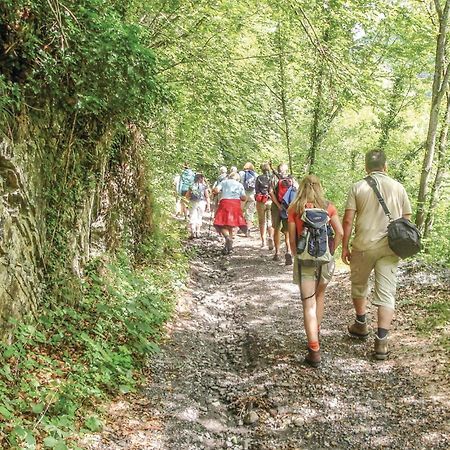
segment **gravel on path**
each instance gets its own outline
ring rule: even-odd
[[[222,242],[215,236],[206,233],[191,244],[197,251],[191,266],[191,283],[178,304],[176,316],[168,326],[168,336],[160,352],[149,361],[151,375],[141,396],[117,401],[110,408],[108,423],[103,433],[86,439],[83,448],[91,450],[115,449],[178,450],[228,449],[236,450],[339,449],[450,449],[450,431],[448,361],[436,350],[427,352],[427,342],[414,336],[412,330],[402,324],[401,312],[397,313],[391,340],[391,356],[386,362],[379,362],[372,359],[373,340],[355,341],[346,334],[347,323],[353,319],[348,272],[340,266],[327,290],[325,317],[321,332],[322,366],[314,370],[302,364],[306,346],[298,289],[291,281],[293,269],[273,260],[267,248],[261,249],[259,239],[238,237],[232,255],[221,255]],[[415,353],[416,347],[421,349],[419,357]]]

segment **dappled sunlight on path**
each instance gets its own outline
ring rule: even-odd
[[[430,394],[427,369],[417,370],[416,364],[427,365],[426,359],[412,363],[402,352],[402,342],[408,343],[409,335],[400,329],[393,332],[391,357],[385,363],[372,360],[373,340],[353,341],[345,332],[347,322],[353,318],[347,270],[340,266],[327,292],[325,318],[321,332],[322,366],[317,370],[302,365],[306,345],[301,316],[301,307],[297,287],[291,283],[292,268],[273,261],[267,249],[260,249],[257,239],[238,237],[232,256],[221,256],[221,242],[213,236],[206,236],[194,243],[198,254],[192,266],[192,280],[172,324],[168,327],[170,335],[161,352],[150,361],[151,376],[140,406],[130,401],[128,426],[133,430],[132,417],[136,422],[135,431],[127,434],[116,427],[113,434],[106,432],[88,449],[148,449],[175,450],[217,449],[254,450],[342,448],[372,449],[376,448],[447,449],[450,445],[448,398]],[[116,423],[111,412],[110,432]]]

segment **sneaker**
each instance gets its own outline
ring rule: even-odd
[[[286,253],[285,256],[285,265],[292,265],[293,261],[292,259],[292,255],[290,253]]]
[[[385,360],[388,356],[389,352],[388,351],[388,336],[385,336],[385,337],[381,339],[376,335],[375,336],[375,346],[374,344],[375,352],[375,359],[380,360]]]
[[[308,348],[308,352],[305,357],[304,362],[308,365],[314,368],[318,368],[320,366],[321,360],[320,350],[316,351],[311,350],[313,349]]]
[[[273,257],[273,259],[272,257],[273,261],[280,261],[281,258],[280,257],[278,253],[276,253]]]
[[[273,250],[274,247],[273,238],[270,237],[267,239],[268,247],[269,250]]]
[[[357,320],[354,320],[356,321],[352,324],[348,326],[348,331],[352,337],[358,338],[361,339],[367,339],[367,338],[369,334],[369,328],[367,324],[367,322],[361,322]]]

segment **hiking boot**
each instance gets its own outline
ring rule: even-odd
[[[292,265],[293,263],[292,255],[290,253],[286,253],[285,256],[285,265]]]
[[[308,365],[314,368],[316,368],[320,366],[321,360],[320,350],[316,351],[314,351],[308,347],[308,352],[306,356],[305,357],[304,362]]]
[[[276,253],[273,257],[273,261],[280,261],[280,257],[278,253]]]
[[[375,359],[380,360],[385,360],[388,356],[389,352],[388,351],[388,338],[386,335],[385,337],[381,339],[376,335],[375,336],[375,346],[374,344],[375,352]]]
[[[268,245],[268,249],[271,250],[273,250],[274,246],[273,238],[269,237],[267,240]]]
[[[354,337],[360,339],[367,339],[367,338],[369,334],[369,328],[366,321],[365,322],[361,322],[357,320],[354,320],[356,321],[352,324],[348,326],[348,331],[352,337]]]

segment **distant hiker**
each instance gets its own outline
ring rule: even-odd
[[[253,163],[247,162],[240,173],[240,181],[244,187],[246,199],[242,204],[243,212],[244,217],[247,223],[247,236],[251,235],[250,234],[250,228],[252,227],[253,223],[256,206],[255,197],[255,187],[257,175],[254,170]]]
[[[213,199],[213,213],[215,214],[217,210],[218,204],[220,200],[221,196],[220,191],[218,194],[214,194],[214,190],[218,185],[219,184],[227,178],[227,167],[223,166],[222,165],[219,169],[219,174],[216,180],[213,185],[213,189],[212,193]]]
[[[377,308],[377,332],[375,336],[375,359],[384,360],[388,355],[388,333],[390,329],[395,307],[395,298],[397,279],[396,275],[399,258],[388,245],[387,228],[389,221],[373,189],[369,184],[370,180],[363,179],[353,184],[348,195],[343,223],[344,231],[342,254],[343,263],[350,265],[351,275],[351,292],[357,320],[348,327],[350,335],[357,338],[364,339],[369,336],[369,327],[367,323],[366,312],[367,297],[369,290],[368,281],[370,273],[374,270],[375,277],[374,294],[372,302]],[[409,220],[412,212],[410,203],[404,187],[398,182],[388,176],[385,153],[380,150],[372,150],[365,154],[365,169],[369,176],[375,183],[389,210],[393,220],[403,217]],[[350,251],[349,242],[355,217],[355,231]]]
[[[325,200],[319,177],[310,174],[301,181],[297,195],[288,210],[289,232],[290,243],[294,259],[293,282],[299,286],[303,309],[304,326],[308,344],[305,362],[313,367],[318,367],[321,361],[319,339],[319,332],[324,310],[324,298],[327,285],[331,279],[334,271],[334,249],[340,244],[343,234],[342,228],[336,208],[332,203]],[[331,237],[334,231],[334,238]]]
[[[188,214],[188,206],[189,202],[186,196],[189,189],[194,182],[195,175],[194,171],[190,168],[188,163],[184,163],[182,172],[180,176],[179,187],[179,193],[181,197],[181,212],[183,217],[187,220]]]
[[[208,189],[205,180],[204,175],[200,173],[195,175],[193,184],[190,187],[186,195],[189,200],[189,214],[190,212],[189,223],[190,239],[197,238],[199,237],[202,224],[203,215],[205,211],[209,211],[210,207],[210,201]]]
[[[272,177],[270,168],[270,164],[267,162],[260,165],[262,174],[257,177],[255,185],[255,197],[261,241],[261,247],[264,247],[267,243],[269,250],[273,250],[274,246],[273,236],[274,232],[272,225],[271,214],[271,210],[272,200],[269,194],[270,188],[272,181]]]
[[[273,259],[275,261],[280,261],[281,231],[284,235],[286,248],[285,259],[285,265],[292,265],[292,257],[288,233],[288,223],[286,210],[282,203],[285,194],[294,184],[294,179],[288,172],[288,164],[283,163],[278,166],[278,170],[273,172],[277,175],[273,179],[269,193],[272,200],[271,211],[272,221],[272,225],[274,229],[274,241],[275,253]]]
[[[238,173],[238,170],[236,166],[231,166],[230,169],[230,174],[234,173]]]
[[[220,183],[214,190],[216,194],[221,192],[221,198],[214,221],[214,225],[216,229],[225,239],[225,246],[223,250],[223,254],[228,254],[232,251],[234,235],[234,228],[239,227],[245,234],[247,231],[247,225],[242,213],[241,202],[246,200],[245,191],[243,186],[240,182],[240,178],[239,174],[234,172],[230,174],[228,178]]]

